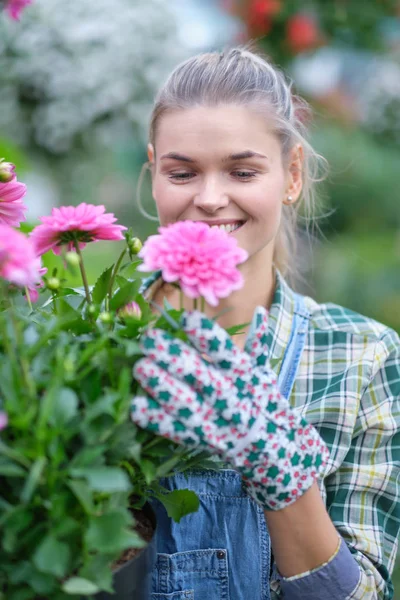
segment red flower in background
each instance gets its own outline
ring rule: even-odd
[[[316,22],[311,16],[299,13],[289,19],[287,23],[287,40],[291,49],[295,53],[297,53],[308,50],[317,46],[321,41],[321,36],[320,31]]]
[[[266,34],[271,30],[273,17],[279,13],[281,9],[281,0],[251,0],[249,6],[248,19],[247,19],[249,28],[253,34]]]

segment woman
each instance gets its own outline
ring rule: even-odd
[[[321,160],[305,137],[306,103],[291,93],[291,84],[277,68],[245,48],[195,56],[177,67],[160,91],[152,115],[148,153],[159,221],[163,225],[186,220],[203,221],[210,226],[224,226],[250,256],[240,267],[245,285],[215,307],[206,305],[205,313],[185,312],[184,325],[193,347],[171,339],[161,331],[151,330],[142,346],[146,357],[137,363],[134,372],[149,396],[132,401],[132,419],[144,428],[160,422],[160,433],[190,447],[204,446],[224,460],[228,468],[214,472],[194,472],[186,477],[177,475],[163,482],[170,489],[190,487],[200,496],[200,509],[177,524],[170,520],[161,506],[156,505],[158,557],[153,579],[153,599],[257,600],[282,597],[292,599],[388,599],[394,597],[390,576],[394,563],[400,519],[398,500],[400,396],[400,342],[395,332],[372,320],[330,303],[321,305],[292,291],[283,277],[295,264],[294,229],[300,204],[312,215],[315,201],[314,188]],[[179,308],[178,291],[156,278],[146,291],[159,304],[165,296],[173,307]],[[224,330],[240,323],[252,323],[243,334],[230,338]],[[193,302],[187,297],[184,308],[191,310]],[[216,324],[211,318],[227,309]]]

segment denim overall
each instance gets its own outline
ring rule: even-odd
[[[270,541],[263,510],[245,491],[240,474],[231,468],[218,471],[193,471],[164,478],[160,483],[170,490],[187,488],[196,492],[200,501],[199,511],[185,516],[179,524],[169,518],[163,506],[156,500],[153,504],[157,518],[156,541],[158,555],[153,575],[151,600],[270,600],[269,580],[272,563]],[[289,398],[295,379],[306,337],[310,317],[302,296],[295,294],[295,308],[290,339],[284,355],[278,379],[278,383],[282,394]],[[253,325],[248,338],[252,337]]]

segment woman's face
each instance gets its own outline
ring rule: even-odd
[[[238,240],[238,244],[248,252],[250,257],[262,251],[269,255],[272,261],[274,240],[280,224],[282,204],[289,194],[296,199],[301,189],[301,171],[289,165],[285,172],[282,162],[280,141],[267,128],[265,117],[246,107],[227,105],[214,107],[198,107],[167,112],[159,120],[155,148],[149,145],[149,159],[153,166],[153,194],[157,207],[161,226],[183,220],[203,221],[212,226],[223,226]]]

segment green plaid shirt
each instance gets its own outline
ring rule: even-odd
[[[379,323],[335,304],[319,304],[307,296],[306,304],[311,314],[309,331],[290,402],[305,418],[317,428],[330,449],[330,458],[320,488],[331,519],[360,566],[361,574],[359,584],[348,600],[393,599],[393,588],[390,578],[396,556],[400,521],[400,340],[394,331]],[[276,290],[269,317],[270,327],[268,344],[271,365],[278,374],[289,338],[294,308],[294,293],[278,273]],[[272,583],[276,598],[280,596],[278,584]]]
[[[330,458],[320,488],[331,519],[360,566],[360,578],[358,586],[347,600],[388,600],[393,598],[393,588],[390,577],[395,562],[400,522],[400,339],[394,331],[379,323],[335,304],[319,304],[307,296],[306,304],[311,314],[308,335],[290,400],[292,406],[317,428],[330,449]],[[271,365],[278,375],[290,334],[294,311],[294,294],[282,277],[277,271],[277,285],[269,317],[268,347]],[[155,273],[146,283],[146,296],[151,298],[161,282]],[[279,581],[273,577],[271,581],[271,596],[273,600],[281,597]]]

